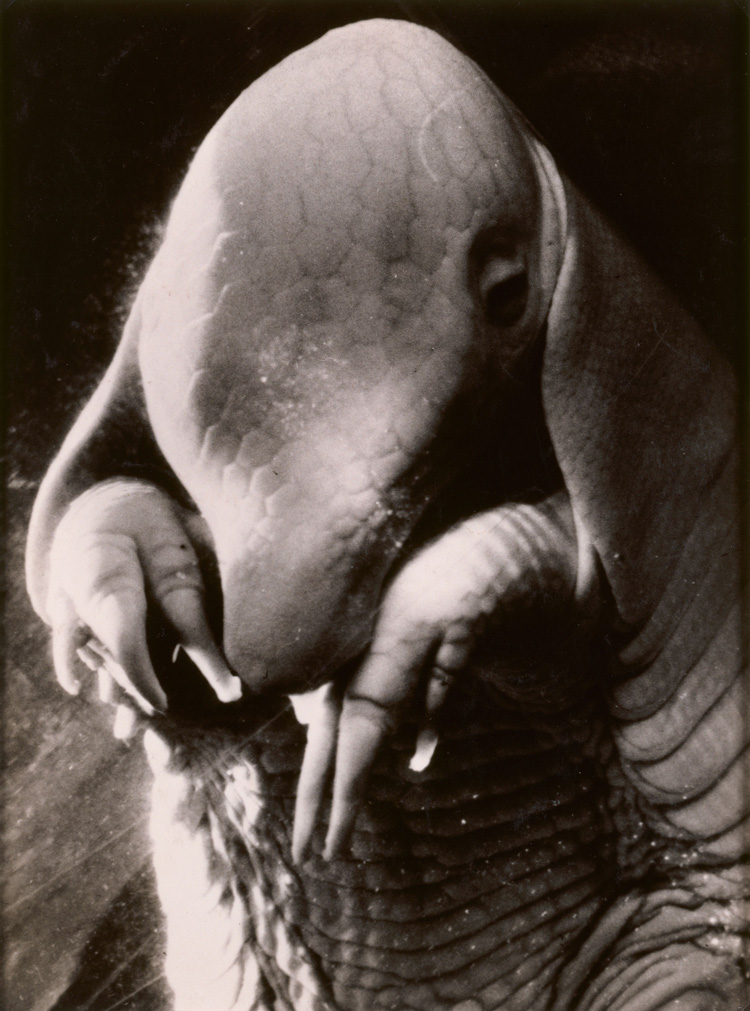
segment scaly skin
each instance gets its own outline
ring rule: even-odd
[[[168,970],[180,1006],[532,1011],[722,1009],[738,999],[745,805],[739,783],[749,734],[742,721],[733,390],[725,367],[666,292],[566,181],[523,120],[471,63],[431,32],[401,23],[368,22],[331,33],[259,79],[221,118],[198,152],[172,209],[164,239],[139,291],[117,358],[51,469],[36,506],[29,542],[29,589],[36,608],[53,626],[58,677],[76,691],[83,664],[102,669],[104,697],[122,702],[124,691],[150,711],[168,706],[145,644],[146,612],[159,611],[221,699],[235,698],[241,677],[253,730],[190,728],[158,715],[147,739],[156,775],[155,858],[170,935]],[[223,604],[222,658],[210,637],[211,556],[217,565]],[[282,696],[309,691],[307,744]],[[179,848],[193,854],[192,872],[173,878]]]

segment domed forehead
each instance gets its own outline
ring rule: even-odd
[[[445,254],[448,234],[474,232],[497,221],[510,237],[532,230],[536,211],[536,189],[531,161],[522,138],[491,85],[474,64],[433,33],[406,23],[367,22],[336,31],[284,61],[247,90],[220,121],[209,142],[211,168],[229,226],[243,223],[255,248],[294,241],[300,271],[333,274],[353,248],[363,247],[385,261],[408,260],[429,271]]]
[[[539,209],[536,176],[517,121],[476,66],[432,32],[405,23],[367,22],[334,32],[283,62],[248,89],[223,116],[199,150],[174,205],[163,244],[141,292],[140,356],[146,382],[158,374],[160,397],[148,407],[156,431],[163,434],[178,425],[186,462],[198,453],[206,432],[227,425],[235,432],[264,431],[284,442],[295,438],[319,415],[339,430],[389,431],[405,413],[422,439],[437,427],[433,414],[442,412],[471,371],[481,367],[483,350],[476,338],[469,260],[475,237],[491,228],[493,240],[535,242]],[[412,434],[400,441],[417,447],[420,438]]]

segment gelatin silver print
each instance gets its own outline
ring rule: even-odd
[[[747,17],[737,4],[362,3],[70,4],[18,0],[6,10],[8,257],[8,613],[7,617],[4,1011],[722,1011],[747,1006],[747,677],[742,644],[741,446],[737,391],[745,360],[744,43]]]

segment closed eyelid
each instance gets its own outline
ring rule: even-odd
[[[525,283],[527,274],[527,267],[524,259],[516,257],[512,259],[494,259],[481,270],[478,277],[478,286],[481,297],[485,299],[491,290],[498,285],[514,282],[518,279],[520,284],[521,278]]]

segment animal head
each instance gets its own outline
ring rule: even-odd
[[[639,630],[655,611],[704,501],[731,454],[735,436],[732,382],[723,363],[674,300],[560,172],[532,129],[471,61],[429,30],[402,22],[370,21],[334,31],[258,79],[224,114],[198,151],[169,214],[164,240],[139,290],[117,357],[44,480],[31,521],[27,564],[29,589],[37,611],[48,619],[49,555],[55,532],[71,501],[98,481],[147,469],[155,438],[167,463],[204,515],[219,561],[224,605],[223,647],[232,666],[252,686],[297,691],[323,681],[368,643],[386,582],[416,545],[464,515],[513,499],[531,500],[562,486],[569,497],[579,542],[600,565],[621,630]]]
[[[284,683],[305,674],[312,683],[362,649],[369,637],[384,579],[427,504],[478,445],[502,442],[492,427],[503,397],[512,397],[517,362],[542,331],[561,258],[563,225],[537,142],[478,68],[435,34],[405,23],[372,21],[343,28],[289,58],[246,90],[215,125],[197,154],[173,207],[164,241],[139,294],[140,359],[150,421],[168,460],[208,520],[219,558],[224,598],[224,645],[231,664],[251,683]]]

